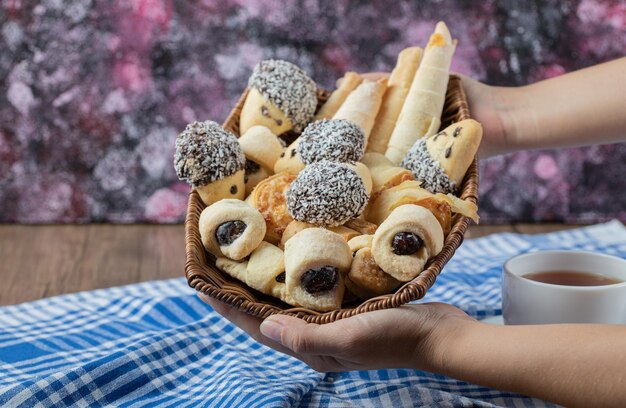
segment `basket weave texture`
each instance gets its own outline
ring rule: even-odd
[[[192,191],[189,196],[185,227],[186,255],[185,272],[189,286],[249,314],[263,318],[278,313],[295,316],[312,323],[322,324],[370,311],[397,307],[412,301],[422,298],[435,281],[445,264],[449,261],[462,242],[470,220],[466,217],[457,214],[453,219],[451,231],[446,238],[441,252],[427,264],[423,272],[411,281],[404,284],[393,293],[369,299],[357,304],[344,305],[342,309],[326,312],[319,312],[305,308],[289,306],[279,300],[256,291],[217,268],[215,257],[205,251],[201,241],[198,225],[200,215],[205,206],[196,192]],[[460,77],[451,74],[442,116],[441,130],[452,123],[470,118],[469,112]],[[474,159],[461,186],[460,197],[476,203],[478,192],[478,161]],[[244,92],[224,123],[224,127],[239,136],[239,117],[247,92]],[[318,89],[318,107],[326,101],[331,92]]]

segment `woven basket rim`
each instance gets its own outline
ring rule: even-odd
[[[272,298],[271,303],[257,299],[261,297],[270,298],[250,289],[245,283],[238,281],[216,267],[214,258],[205,252],[199,237],[198,222],[200,213],[204,206],[197,192],[191,191],[189,195],[188,208],[185,224],[185,233],[186,255],[185,271],[189,286],[198,291],[254,316],[265,318],[273,314],[284,314],[299,317],[308,322],[322,324],[353,316],[365,312],[397,307],[422,298],[435,281],[440,272],[461,244],[470,222],[469,218],[457,214],[453,217],[451,230],[445,239],[443,249],[435,258],[430,260],[426,267],[417,277],[403,285],[394,292],[363,301],[356,307],[344,308],[327,312],[320,312],[300,307],[292,307]],[[453,109],[455,122],[461,120],[470,118],[468,107],[460,76],[451,74],[443,113],[449,112],[445,108]],[[474,158],[461,185],[460,197],[474,203],[478,202],[478,158]],[[247,93],[246,89],[224,123],[224,127],[238,133],[238,118]],[[326,99],[330,92],[325,90],[317,90],[320,103]],[[442,119],[442,128],[446,125]]]

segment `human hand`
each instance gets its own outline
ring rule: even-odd
[[[483,137],[479,151],[479,157],[486,158],[516,150],[513,134],[514,124],[513,109],[519,109],[523,102],[516,88],[509,88],[490,86],[461,74],[455,74],[462,78],[462,82],[467,98],[471,116],[483,125]],[[374,81],[390,76],[385,72],[367,72],[359,75],[366,79]],[[337,88],[341,84],[343,77],[337,80]]]
[[[479,157],[486,158],[515,150],[514,142],[511,133],[512,123],[508,123],[511,109],[515,106],[517,98],[514,88],[505,88],[486,85],[474,79],[461,74],[456,74],[461,77],[463,86],[469,106],[471,117],[481,123],[483,127],[483,136],[479,150]]]
[[[411,368],[434,371],[441,367],[447,345],[456,338],[457,330],[461,330],[466,322],[475,322],[462,311],[450,305],[439,303],[411,305],[365,313],[324,325],[312,324],[291,316],[281,315],[273,315],[264,320],[249,315],[212,298],[200,294],[203,300],[212,306],[214,310],[248,333],[257,341],[284,353],[294,356],[316,370],[322,372],[391,368]]]

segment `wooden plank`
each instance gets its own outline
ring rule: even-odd
[[[0,304],[13,304],[59,294],[121,285],[150,280],[184,276],[184,227],[180,225],[165,226],[145,225],[116,226],[112,225],[50,226],[24,226],[2,225],[0,229],[0,276],[2,280],[0,287]]]
[[[496,233],[509,232],[515,232],[515,229],[513,225],[506,224],[502,225],[475,225],[471,224],[469,228],[465,235],[465,239],[477,238],[488,235]]]
[[[522,224],[516,224],[514,227],[516,232],[525,234],[529,234],[546,233],[553,232],[582,227],[582,225],[573,225],[545,223],[541,224],[535,224],[526,223]]]
[[[184,225],[52,225],[42,226],[0,225],[0,304],[13,304],[60,294],[128,284],[144,281],[184,276]],[[475,238],[494,233],[506,232],[541,233],[578,227],[560,224],[520,224],[516,225],[471,225],[465,238]]]

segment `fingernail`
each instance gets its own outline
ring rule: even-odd
[[[260,329],[261,333],[265,336],[277,342],[281,343],[281,333],[283,326],[281,322],[268,318],[261,323]]]

